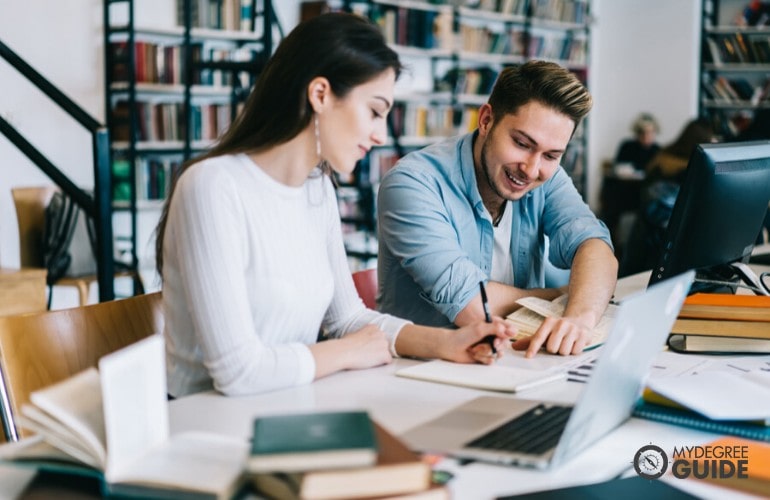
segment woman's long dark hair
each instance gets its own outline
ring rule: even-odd
[[[388,47],[378,27],[362,17],[350,14],[331,13],[321,15],[299,24],[280,44],[260,75],[241,113],[216,145],[205,154],[184,164],[177,178],[192,164],[207,158],[228,154],[260,151],[289,141],[307,127],[314,112],[307,97],[307,87],[314,78],[321,76],[327,79],[335,96],[342,99],[355,87],[371,80],[389,69],[394,69],[397,78],[402,68],[396,53]],[[162,277],[163,259],[163,242],[170,204],[176,183],[174,182],[167,198],[156,232],[156,267]]]

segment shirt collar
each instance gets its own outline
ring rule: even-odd
[[[463,184],[462,185],[464,193],[472,206],[478,211],[484,212],[483,202],[480,196],[475,171],[473,152],[473,148],[474,142],[478,136],[478,128],[473,132],[469,133],[462,137],[459,146],[460,163],[459,168]]]

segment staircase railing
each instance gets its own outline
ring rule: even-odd
[[[111,177],[108,129],[79,106],[27,63],[0,40],[0,57],[6,61],[69,115],[91,133],[94,176],[94,195],[92,196],[77,186],[58,168],[28,141],[7,121],[0,116],[0,133],[4,135],[65,193],[70,196],[87,215],[93,219],[96,232],[96,259],[100,301],[114,300],[114,265],[111,199],[110,195]]]

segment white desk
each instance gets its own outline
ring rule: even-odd
[[[396,435],[453,407],[490,392],[395,377],[394,371],[418,362],[399,358],[390,365],[374,369],[339,373],[305,386],[249,397],[226,397],[213,393],[204,393],[178,399],[170,403],[170,425],[173,433],[194,430],[200,430],[249,439],[253,420],[256,416],[294,412],[342,409],[366,409],[381,424]],[[642,446],[652,442],[668,450],[675,446],[703,444],[715,439],[718,435],[637,419],[630,419],[626,423],[556,470],[542,471],[475,463],[462,466],[452,459],[445,459],[436,467],[453,472],[456,477],[448,484],[454,499],[489,499],[499,496],[609,480],[624,472],[634,475],[631,463],[634,453]],[[562,402],[575,402],[584,386],[579,383],[560,381],[536,388],[516,396],[499,394],[503,397],[526,397]],[[16,496],[31,479],[27,470],[0,466],[0,496]],[[688,480],[679,480],[672,477],[666,480],[703,498],[758,498]],[[622,279],[615,295],[619,299],[645,286],[649,272]]]
[[[488,392],[396,377],[393,372],[416,361],[401,359],[388,366],[367,370],[338,373],[309,385],[256,396],[233,398],[207,393],[182,398],[170,403],[170,419],[173,432],[200,430],[247,438],[251,435],[252,422],[255,416],[292,412],[363,408],[368,410],[374,419],[396,434],[427,420],[456,405]],[[677,446],[701,444],[715,439],[716,435],[637,419],[632,419],[563,466],[551,471],[540,471],[476,463],[461,466],[454,460],[446,459],[437,467],[453,472],[456,476],[449,484],[454,499],[489,499],[498,496],[608,480],[627,470],[633,471],[631,464],[634,453],[642,446],[652,442],[667,449]],[[533,397],[564,402],[575,401],[583,384],[561,381],[522,393],[517,397]],[[672,478],[673,484],[695,488],[700,497],[725,498],[725,490]],[[735,492],[730,491],[731,498],[741,498]]]
[[[390,365],[373,369],[338,373],[308,385],[250,397],[225,397],[210,392],[178,399],[170,404],[170,419],[172,432],[199,430],[249,438],[254,416],[318,410],[365,409],[381,424],[396,435],[411,427],[435,417],[450,408],[491,392],[395,377],[394,371],[418,362],[399,358]],[[666,449],[677,446],[702,444],[714,440],[718,435],[633,418],[567,463],[555,470],[541,471],[477,463],[462,466],[452,459],[444,459],[437,468],[452,471],[456,476],[449,484],[454,499],[490,499],[498,496],[608,480],[624,472],[634,475],[631,462],[635,452],[642,446],[652,442]],[[576,382],[559,381],[516,395],[498,394],[503,397],[535,398],[561,402],[575,402],[584,386]],[[672,477],[666,480],[703,498],[757,498],[732,491]],[[616,299],[620,299],[645,286],[649,278],[648,272],[626,277],[617,284]]]

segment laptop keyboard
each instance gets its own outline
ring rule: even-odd
[[[514,419],[509,421],[467,444],[466,447],[525,453],[530,454],[542,454],[556,445],[568,420],[572,406],[546,406],[541,404]]]

